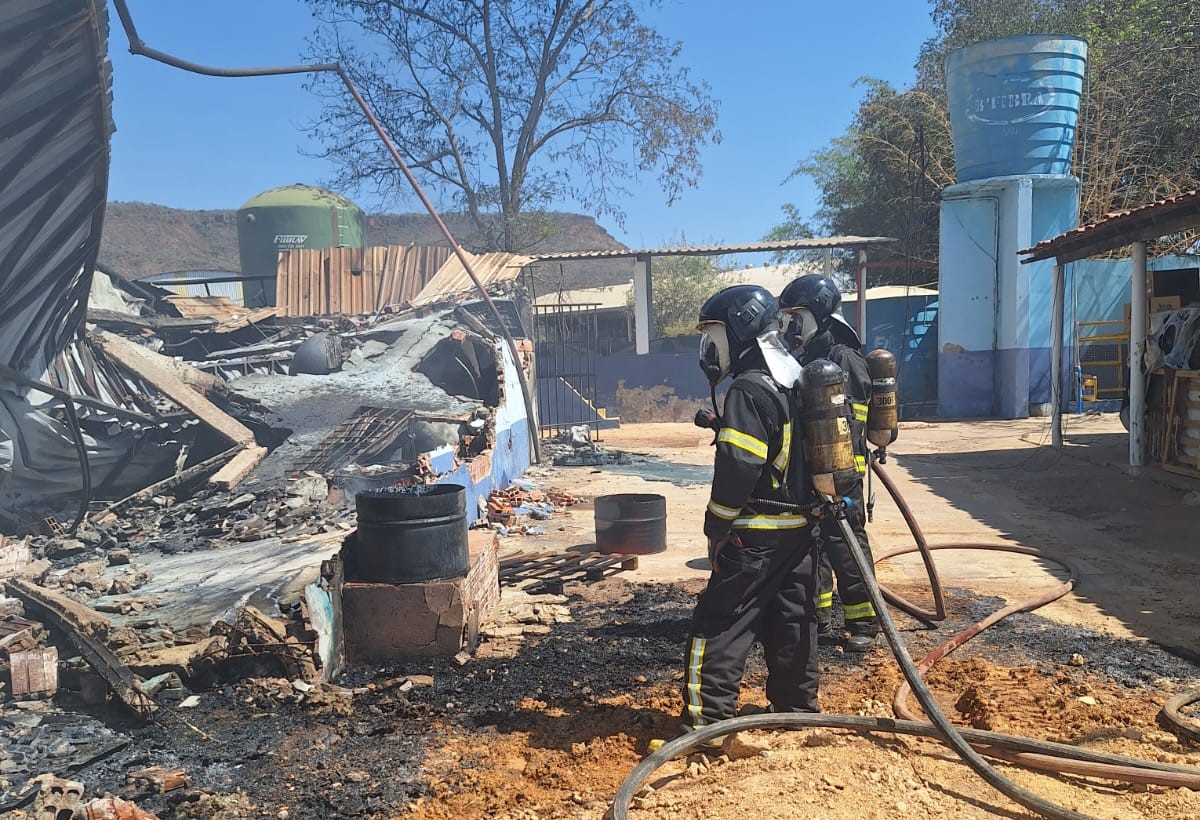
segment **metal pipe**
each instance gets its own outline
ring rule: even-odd
[[[1060,262],[1053,267],[1051,319],[1051,386],[1052,446],[1060,449],[1063,445],[1062,414],[1062,376],[1064,311],[1065,295],[1065,285],[1064,266]]]
[[[858,335],[864,344],[869,344],[869,337],[867,333],[867,293],[867,254],[865,249],[859,249],[858,254],[858,264],[856,274],[857,299],[856,308],[856,320]]]
[[[1145,412],[1145,378],[1143,367],[1147,329],[1147,246],[1145,241],[1133,242],[1132,255],[1130,339],[1129,428],[1129,466],[1135,470],[1143,465],[1144,458]]]
[[[498,330],[507,343],[514,365],[517,369],[528,420],[530,444],[534,463],[542,460],[530,388],[521,371],[521,357],[515,342],[502,317],[466,255],[426,195],[396,147],[344,68],[338,63],[272,67],[242,68],[221,68],[208,66],[181,59],[147,46],[137,33],[125,0],[113,0],[129,42],[129,49],[132,54],[146,57],[189,72],[218,77],[241,77],[274,76],[307,73],[336,73],[423,204],[464,268],[496,322]]]

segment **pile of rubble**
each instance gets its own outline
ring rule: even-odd
[[[530,522],[544,522],[550,519],[555,513],[578,503],[579,499],[562,491],[551,489],[542,489],[538,484],[525,480],[519,480],[506,490],[492,490],[487,499],[488,521],[502,537],[517,534],[536,536],[546,534],[545,527]]]

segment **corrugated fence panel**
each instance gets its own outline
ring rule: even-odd
[[[472,289],[471,281],[449,248],[429,246],[374,246],[367,248],[298,249],[279,253],[277,269],[277,302],[280,316],[355,315],[401,308],[420,299],[423,303]],[[514,278],[529,258],[502,253],[470,256],[484,284]]]

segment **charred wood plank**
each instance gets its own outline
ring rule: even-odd
[[[145,720],[151,718],[159,708],[153,699],[144,694],[140,687],[142,681],[119,660],[117,656],[95,633],[103,634],[110,626],[110,622],[88,607],[23,579],[12,579],[4,583],[8,594],[21,600],[24,604],[42,610],[45,620],[62,631],[85,659],[106,682],[119,699],[129,708]]]

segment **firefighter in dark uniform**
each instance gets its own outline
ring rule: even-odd
[[[847,375],[847,404],[852,408],[851,431],[854,443],[856,469],[861,479],[849,496],[853,503],[847,514],[849,522],[868,560],[872,559],[866,531],[866,508],[861,478],[866,475],[869,453],[865,432],[872,382],[857,334],[837,312],[841,302],[840,291],[831,279],[818,273],[795,278],[781,293],[778,303],[787,323],[785,336],[802,366],[818,359],[827,359],[838,365]],[[861,574],[836,523],[829,520],[815,527],[815,536],[819,546],[818,634],[820,640],[834,640],[832,625],[832,602],[835,573],[848,636],[847,650],[863,652],[870,649],[879,631],[875,610],[869,600]]]
[[[725,376],[733,377],[718,424],[712,489],[703,524],[713,572],[695,607],[686,654],[681,723],[685,731],[734,716],[747,655],[756,639],[762,643],[768,670],[766,696],[776,712],[817,712],[816,607],[816,549],[798,500],[806,496],[804,461],[793,427],[793,387],[800,370],[782,338],[776,301],[763,287],[739,284],[716,293],[700,309],[701,363],[713,389]]]

